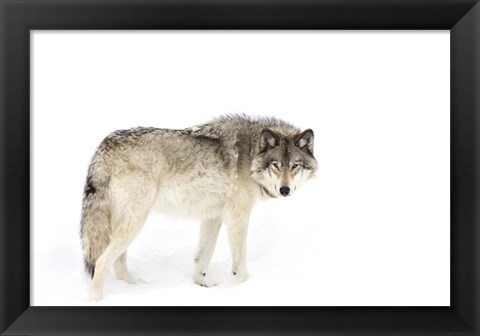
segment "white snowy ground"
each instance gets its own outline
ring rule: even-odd
[[[297,199],[281,199],[259,205],[253,215],[250,228],[248,265],[251,276],[245,283],[237,285],[230,274],[230,256],[225,229],[222,227],[217,248],[209,271],[211,278],[218,282],[218,287],[205,288],[192,284],[193,259],[199,230],[198,223],[194,221],[174,220],[153,214],[129,251],[128,263],[134,275],[145,280],[147,284],[131,285],[115,279],[112,271],[105,285],[105,299],[98,303],[88,301],[88,287],[89,281],[82,271],[81,254],[76,225],[56,228],[54,236],[49,237],[57,246],[44,249],[43,253],[34,255],[34,296],[36,305],[224,305],[282,305],[301,301],[311,295],[310,290],[318,287],[324,299],[334,300],[337,295],[328,288],[342,280],[331,274],[321,274],[320,268],[333,270],[343,266],[333,264],[325,241],[332,238],[326,231],[325,225],[315,221],[305,221],[304,216],[297,216],[296,211],[305,212],[312,211],[307,202],[302,206],[302,196],[299,192]],[[320,224],[323,228],[312,228]],[[304,219],[296,222],[296,217]],[[339,244],[338,249],[344,249]]]
[[[31,305],[450,305],[449,300],[449,32],[178,32],[160,31],[134,32],[70,32],[34,31],[32,35],[32,262]],[[317,179],[308,182],[291,197],[261,203],[253,211],[248,239],[248,264],[251,278],[239,285],[233,284],[230,274],[230,256],[223,228],[209,273],[220,284],[214,288],[204,288],[194,285],[191,279],[199,225],[195,222],[167,220],[153,215],[131,247],[128,262],[133,273],[148,282],[141,285],[129,285],[110,276],[105,283],[105,299],[95,304],[88,300],[89,281],[83,272],[79,235],[81,200],[88,163],[97,145],[111,131],[140,125],[173,128],[189,127],[228,112],[244,112],[251,115],[277,116],[303,128],[315,130],[315,154],[320,166]]]
[[[97,303],[88,300],[89,281],[83,272],[77,221],[52,217],[52,232],[37,232],[34,244],[32,291],[33,305],[201,305],[448,305],[448,235],[444,235],[446,226],[436,223],[416,221],[418,213],[398,213],[392,218],[396,206],[388,198],[380,199],[369,209],[365,209],[362,202],[355,202],[361,196],[354,192],[349,195],[342,188],[330,194],[316,191],[324,188],[333,191],[325,178],[319,178],[306,185],[290,198],[270,200],[257,206],[253,212],[248,240],[248,263],[251,278],[238,286],[230,274],[230,257],[225,228],[222,229],[209,273],[219,286],[212,288],[199,287],[192,282],[193,261],[199,227],[197,222],[169,219],[153,214],[129,251],[128,262],[134,275],[146,281],[146,284],[133,285],[114,279],[112,271],[105,284],[105,298]],[[430,239],[429,249],[425,249],[425,239],[433,235],[437,240]],[[406,206],[415,207],[419,200],[414,198],[411,202],[405,202]],[[353,221],[354,217],[364,218],[358,222]]]

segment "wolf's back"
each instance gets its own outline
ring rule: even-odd
[[[111,209],[109,191],[109,175],[101,156],[101,151],[97,151],[89,167],[88,173],[84,190],[80,232],[82,244],[85,268],[87,272],[92,278],[94,274],[96,261],[107,247],[110,241],[111,229]]]

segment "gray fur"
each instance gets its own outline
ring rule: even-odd
[[[156,208],[168,214],[193,217],[202,220],[202,229],[196,260],[195,283],[208,287],[213,284],[204,276],[214,248],[219,228],[222,221],[228,227],[233,259],[232,271],[242,282],[247,276],[245,258],[246,250],[245,239],[250,211],[255,201],[264,198],[279,197],[279,187],[290,184],[292,190],[314,175],[317,164],[313,154],[313,133],[310,129],[301,133],[297,127],[276,118],[251,118],[244,115],[227,115],[203,124],[181,130],[136,127],[132,129],[115,131],[105,138],[96,150],[89,167],[84,193],[81,226],[81,234],[86,271],[93,277],[92,296],[98,300],[102,295],[102,288],[106,270],[113,264],[118,277],[130,282],[135,282],[126,268],[126,250],[141,228],[151,208]]]

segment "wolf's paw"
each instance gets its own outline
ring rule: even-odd
[[[122,280],[128,283],[129,284],[143,284],[147,283],[145,280],[141,279],[136,279],[129,273],[120,273],[122,274],[117,274],[117,278],[118,280]]]
[[[90,296],[90,300],[93,301],[97,302],[103,299],[103,295],[101,291],[92,290]]]
[[[198,273],[198,274],[194,276],[194,283],[203,287],[207,287],[207,288],[216,286],[217,284],[208,278],[205,273]]]
[[[144,280],[139,278],[139,279],[130,278],[128,279],[124,279],[127,283],[132,284],[147,284],[147,281]]]
[[[241,283],[247,280],[247,279],[249,275],[247,271],[233,271],[233,276],[236,282]]]

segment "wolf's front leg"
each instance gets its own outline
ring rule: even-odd
[[[221,224],[220,218],[216,218],[214,219],[206,220],[202,221],[198,248],[195,259],[194,282],[199,285],[206,287],[211,287],[215,285],[207,276],[207,270],[215,248]]]
[[[248,273],[246,263],[246,247],[248,226],[249,212],[247,214],[243,213],[233,217],[231,221],[227,224],[228,230],[228,234],[232,257],[232,272],[237,281],[242,282],[246,280],[248,276]]]

